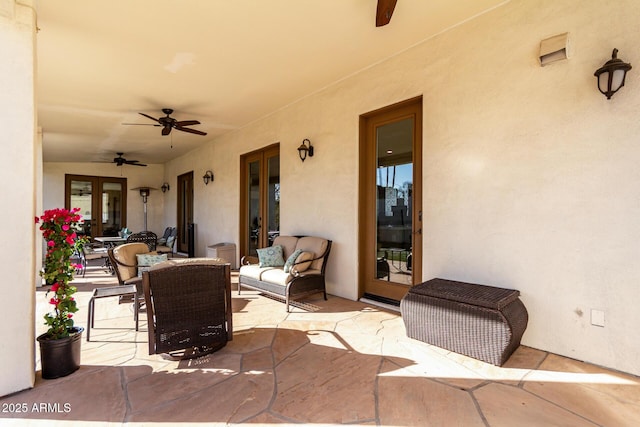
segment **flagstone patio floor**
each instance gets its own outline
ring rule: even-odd
[[[146,314],[142,314],[139,333],[134,330],[132,304],[121,304],[115,297],[96,301],[96,328],[91,331],[92,342],[82,341],[82,367],[69,377],[43,381],[38,370],[35,388],[0,398],[0,426],[27,425],[177,425],[278,424],[420,426],[640,426],[640,378],[523,346],[500,368],[408,338],[399,313],[329,295],[328,301],[313,297],[289,314],[282,303],[245,290],[238,296],[234,284],[233,299],[234,339],[218,352],[194,360],[172,361],[148,353]],[[94,287],[115,285],[114,278],[97,267],[88,271],[86,278],[76,280],[80,310],[75,317],[78,325],[86,327],[87,302]],[[37,324],[47,309],[43,290],[37,290]]]

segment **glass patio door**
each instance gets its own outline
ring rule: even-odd
[[[418,98],[363,116],[361,123],[362,136],[361,140],[360,215],[360,260],[361,294],[367,297],[384,301],[399,301],[411,286],[421,281],[422,227],[421,185],[421,133],[422,99]]]
[[[195,235],[195,231],[193,222],[194,212],[194,197],[193,193],[194,183],[194,173],[191,171],[177,177],[178,188],[177,197],[177,232],[178,252],[187,253],[191,257],[195,256],[195,243],[192,239]]]
[[[280,199],[279,144],[275,144],[264,149],[243,155],[241,159],[241,184],[242,194],[240,219],[241,240],[240,249],[241,256],[257,256],[256,249],[270,246],[275,238],[279,235],[279,205]]]
[[[88,237],[107,236],[117,236],[119,231],[126,225],[126,178],[119,178],[77,175],[65,175],[65,205],[66,209],[80,208],[79,214],[83,217],[77,233]]]

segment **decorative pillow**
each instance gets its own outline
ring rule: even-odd
[[[166,241],[166,246],[168,247],[172,247],[175,239],[175,236],[169,236]]]
[[[284,265],[284,271],[285,273],[289,273],[296,260],[301,253],[302,253],[302,249],[297,249],[299,250],[296,250],[289,256]]]
[[[281,246],[278,245],[260,249],[257,249],[258,256],[259,260],[259,267],[280,267],[284,266],[283,252]]]
[[[300,254],[297,258],[294,264],[291,269],[291,273],[295,275],[296,274],[303,272],[309,268],[311,264],[314,257],[314,253],[305,251]]]
[[[136,254],[138,267],[138,277],[142,277],[142,273],[149,270],[150,267],[154,265],[167,260],[167,254],[160,254],[162,255],[154,254]]]

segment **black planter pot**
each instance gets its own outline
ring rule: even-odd
[[[40,335],[36,338],[40,345],[40,349],[42,373],[42,378],[47,379],[53,379],[66,376],[78,370],[80,366],[81,346],[81,338],[84,328],[80,327],[74,327],[74,331],[69,337],[52,340],[47,338],[47,334]]]

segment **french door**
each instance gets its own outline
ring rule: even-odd
[[[241,156],[241,188],[240,225],[240,256],[257,256],[256,249],[270,246],[279,233],[280,174],[279,151],[279,144],[275,144],[262,149]]]
[[[65,205],[66,209],[80,208],[79,214],[83,217],[78,233],[87,237],[108,236],[117,236],[119,231],[126,226],[127,178],[121,178],[75,175],[66,174],[65,179]]]
[[[422,153],[422,97],[397,104],[362,116],[360,122],[360,189],[359,264],[360,294],[377,300],[396,302],[400,300],[412,285],[421,282],[422,249]]]

